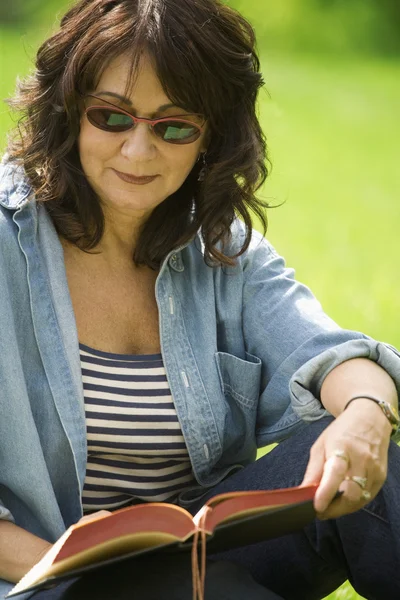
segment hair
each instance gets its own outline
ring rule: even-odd
[[[258,218],[265,232],[267,228],[266,203],[254,196],[268,175],[267,145],[257,117],[256,103],[259,89],[263,86],[254,30],[241,14],[217,0],[79,0],[62,18],[60,28],[38,49],[35,72],[19,83],[15,97],[8,103],[23,114],[8,147],[9,158],[22,162],[38,201],[44,202],[58,232],[62,237],[86,251],[94,249],[104,234],[104,217],[100,202],[86,179],[80,161],[77,143],[80,127],[82,96],[92,91],[110,61],[123,54],[132,58],[132,80],[142,52],[149,53],[164,91],[173,103],[193,113],[203,114],[208,122],[207,168],[203,181],[198,181],[202,161],[197,162],[180,188],[156,207],[142,227],[133,256],[134,263],[156,269],[170,251],[189,242],[200,229],[207,264],[231,265],[249,247],[252,227],[251,212]],[[244,221],[246,232],[243,244],[233,256],[224,253],[231,236],[231,225],[237,216]]]

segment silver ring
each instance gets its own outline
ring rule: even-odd
[[[347,462],[348,465],[350,463],[350,459],[346,452],[344,450],[340,449],[335,449],[333,452],[333,456],[334,456],[338,457]]]
[[[364,500],[369,501],[371,498],[371,493],[369,491],[365,490],[363,490],[361,496]]]
[[[367,485],[367,478],[365,477],[357,476],[355,475],[350,477],[350,479],[361,487],[364,491]]]

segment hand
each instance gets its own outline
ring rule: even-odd
[[[359,510],[377,495],[386,478],[387,471],[388,451],[391,429],[390,424],[378,405],[368,400],[362,399],[353,402],[326,428],[311,448],[309,461],[302,485],[306,485],[317,482],[319,486],[315,496],[314,505],[319,519],[332,519]],[[365,489],[351,479],[353,476],[366,479]],[[338,489],[343,492],[342,497],[333,500]],[[343,451],[343,457],[335,455],[336,450]],[[363,491],[367,493],[363,498]]]

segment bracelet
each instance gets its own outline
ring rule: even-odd
[[[355,400],[360,399],[367,399],[375,402],[376,403],[380,405],[383,401],[371,396],[367,395],[357,395],[359,396],[352,397],[345,405],[343,410],[347,410],[346,409],[350,404],[352,402]]]
[[[383,413],[389,421],[392,427],[392,435],[396,433],[398,429],[400,422],[399,415],[397,409],[388,402],[384,401],[368,395],[358,395],[351,398],[346,404],[343,410],[346,410],[350,403],[357,399],[367,399],[372,401],[379,405]]]

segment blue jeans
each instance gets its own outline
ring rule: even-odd
[[[31,600],[192,600],[192,575],[190,554],[186,553],[182,555],[169,555],[149,557],[120,563],[114,566],[76,580],[66,582],[51,590],[36,593]],[[208,562],[205,589],[205,600],[283,600],[281,597],[257,584],[246,569],[228,561]]]
[[[300,532],[210,557],[217,562],[208,567],[209,585],[205,600],[240,599],[255,599],[316,600],[328,595],[348,579],[359,594],[370,600],[400,600],[400,448],[391,442],[389,454],[389,472],[387,480],[379,495],[363,509],[355,513],[330,521],[315,521]],[[321,419],[280,444],[271,452],[210,490],[191,510],[196,513],[208,497],[227,491],[269,489],[298,485],[301,481],[306,467],[310,446],[332,419]],[[117,597],[145,600],[190,600],[190,564],[175,563],[169,563],[155,556],[148,563],[142,561],[139,568],[132,563],[127,568],[130,575],[129,586],[130,594]],[[68,600],[78,598],[99,600],[107,597],[107,584],[111,592],[108,597],[116,600],[115,583],[118,578],[107,575],[99,586],[98,576],[90,580],[65,584],[56,589],[35,594],[33,600]],[[232,563],[241,565],[233,578]],[[150,578],[146,575],[141,583],[140,572],[154,574]],[[221,582],[225,581],[225,596],[220,594],[224,586]],[[166,586],[167,571],[172,576]],[[74,593],[77,588],[86,592]]]
[[[400,448],[391,441],[389,455],[389,471],[387,480],[378,496],[363,509],[335,520],[323,521],[315,520],[301,532],[219,554],[215,558],[233,561],[245,566],[252,574],[256,581],[288,600],[316,600],[328,595],[348,579],[359,594],[370,600],[400,600]],[[308,460],[309,450],[313,442],[332,419],[325,418],[311,424],[298,434],[284,441],[270,453],[219,484],[192,509],[195,514],[208,497],[229,491],[267,489],[297,485],[301,482]]]

